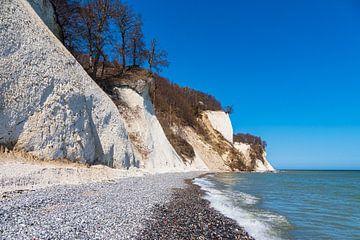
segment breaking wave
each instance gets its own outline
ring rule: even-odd
[[[210,206],[219,211],[226,216],[234,220],[242,227],[253,237],[258,240],[272,240],[283,239],[275,228],[280,225],[290,225],[284,216],[254,207],[261,199],[247,193],[237,191],[233,191],[223,186],[219,187],[213,182],[207,178],[196,178],[193,182],[206,192],[205,197],[210,202]]]

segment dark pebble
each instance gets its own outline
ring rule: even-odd
[[[196,185],[192,184],[190,180],[187,180],[188,186],[183,189],[175,189],[173,195],[172,200],[164,205],[160,206],[156,206],[153,210],[152,218],[145,223],[145,229],[138,235],[138,239],[146,240],[161,239],[167,240],[170,239],[230,239],[253,240],[251,236],[233,220],[226,217],[216,210],[210,207],[210,202],[202,198],[204,192]]]

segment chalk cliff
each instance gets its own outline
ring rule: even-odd
[[[0,121],[0,144],[16,150],[23,150],[42,159],[67,159],[92,164],[102,164],[118,168],[128,168],[133,166],[156,172],[198,170],[207,170],[206,164],[196,160],[189,162],[184,161],[176,152],[166,137],[162,128],[156,117],[149,94],[150,78],[144,80],[130,81],[120,86],[115,86],[111,91],[110,98],[87,74],[71,55],[54,36],[44,23],[51,27],[53,23],[48,21],[42,21],[27,1],[21,0],[10,1],[6,0],[1,7],[1,30],[0,55],[3,63],[0,67],[0,98],[1,102]],[[45,20],[52,14],[51,6],[41,1],[34,1],[32,3]]]
[[[87,74],[38,16],[28,2],[24,0],[3,0],[0,6],[0,56],[1,60],[0,69],[0,144],[16,149],[24,150],[42,159],[57,159],[64,158],[91,164],[98,163],[120,168],[127,168],[135,164],[133,153],[123,119],[114,103]]]
[[[223,111],[205,111],[205,113],[213,128],[223,135],[224,138],[231,143],[233,142],[233,130],[231,122],[229,115]]]
[[[149,93],[152,82],[151,77],[144,80],[142,79],[123,82],[117,86],[113,86],[112,92],[113,90],[112,98],[117,105],[125,120],[130,139],[135,153],[136,159],[138,159],[139,167],[144,168],[150,171],[163,172],[175,171],[198,170],[208,170],[205,164],[200,160],[195,160],[191,162],[185,162],[176,152],[166,137],[162,127],[157,119]]]
[[[53,34],[60,36],[61,30],[56,22],[56,17],[50,0],[3,0],[0,7],[0,146],[4,145],[11,149],[25,151],[41,159],[63,159],[90,164],[101,164],[117,168],[126,168],[135,167],[154,172],[200,170],[223,171],[248,170],[265,171],[274,170],[266,158],[266,153],[255,160],[252,147],[247,143],[233,142],[233,130],[229,115],[223,111],[198,111],[196,127],[169,122],[166,129],[180,138],[168,139],[154,109],[150,93],[153,86],[153,80],[146,71],[138,76],[134,72],[127,76],[110,81],[105,80],[97,84],[90,78],[80,65]],[[189,156],[183,154],[178,150],[185,149]],[[181,116],[174,116],[181,122]]]
[[[204,111],[205,117],[202,118],[202,120],[207,126],[209,132],[211,132],[211,127],[224,137],[223,138],[227,140],[229,144],[226,143],[220,138],[214,134],[212,136],[212,145],[217,145],[220,150],[220,153],[223,152],[222,156],[224,164],[235,167],[238,166],[245,169],[253,171],[261,172],[268,171],[274,171],[274,169],[268,161],[266,157],[266,152],[263,146],[256,145],[256,147],[250,144],[241,142],[233,142],[233,131],[231,121],[228,114],[223,111]],[[235,157],[236,164],[232,163]],[[261,154],[257,153],[257,151],[261,151]],[[210,127],[206,122],[210,123]],[[235,153],[231,150],[236,150]],[[237,156],[240,159],[236,160]]]
[[[208,170],[218,172],[224,172],[231,171],[231,168],[227,164],[226,159],[217,151],[213,145],[205,140],[203,136],[197,133],[193,128],[189,127],[182,127],[180,135],[193,147],[195,154],[194,161],[201,162],[205,165]]]
[[[245,162],[248,167],[254,169],[252,170],[257,172],[276,171],[273,167],[268,161],[266,157],[266,152],[264,151],[260,159],[256,157],[251,154],[252,150],[252,148],[250,144],[238,142],[234,142],[234,146],[239,152],[243,154],[246,160]]]

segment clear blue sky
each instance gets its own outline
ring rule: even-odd
[[[127,2],[143,15],[147,40],[154,36],[158,38],[161,46],[169,52],[170,68],[161,74],[181,85],[192,87],[214,95],[224,105],[234,105],[235,111],[231,117],[235,132],[247,132],[259,135],[268,142],[268,157],[276,168],[293,168],[360,169],[360,2],[356,0],[304,0],[300,1],[278,0],[224,0],[220,1],[202,0],[131,0]]]

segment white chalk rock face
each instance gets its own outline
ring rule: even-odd
[[[266,156],[266,152],[264,152],[263,156],[264,162],[258,159],[257,158],[255,168],[256,170],[254,171],[260,172],[275,171],[275,170],[268,160],[267,160]]]
[[[250,159],[250,154],[251,146],[249,144],[237,142],[234,142],[234,147],[240,152],[248,159]]]
[[[231,143],[233,143],[233,130],[231,122],[229,115],[223,111],[205,111],[206,114],[213,128],[223,135],[224,138]]]
[[[235,141],[234,146],[239,152],[243,154],[246,160],[245,164],[248,166],[251,166],[252,162],[252,160],[250,156],[251,147],[250,145],[245,143],[236,142]],[[275,171],[275,170],[266,158],[266,153],[265,151],[263,157],[264,161],[257,159],[255,160],[254,171],[258,172]]]
[[[118,107],[125,119],[130,137],[139,167],[144,168],[150,171],[159,172],[179,171],[190,170],[196,170],[196,166],[187,166],[178,155],[175,150],[169,142],[155,114],[149,93],[149,85],[144,81],[143,87],[138,87],[138,91],[130,87],[115,87],[114,90],[117,99],[120,103]]]
[[[193,148],[195,153],[195,157],[193,162],[199,162],[199,169],[203,170],[207,170],[219,172],[226,172],[231,170],[225,163],[224,159],[219,155],[219,153],[214,150],[211,145],[210,145],[203,140],[203,138],[196,133],[193,128],[189,127],[184,127],[182,130],[182,136]]]
[[[53,5],[50,0],[27,0],[31,5],[38,15],[48,27],[55,35],[58,39],[61,39],[61,28],[57,21],[56,16]]]
[[[131,145],[121,116],[117,108],[108,96],[93,81],[72,56],[46,26],[26,0],[2,0],[0,6],[0,133],[0,144],[11,145],[18,149],[24,150],[43,159],[56,159],[65,158],[75,161],[90,163],[98,163],[119,168],[127,168],[135,164]]]

